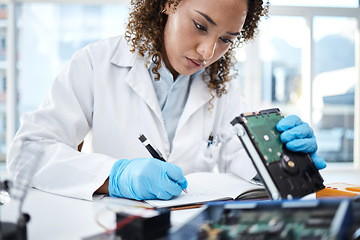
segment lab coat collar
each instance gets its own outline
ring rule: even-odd
[[[131,67],[131,69],[125,80],[129,85],[147,104],[152,110],[160,121],[163,124],[163,119],[160,106],[156,94],[151,78],[145,64],[145,59],[138,54],[130,52],[130,47],[125,39],[122,36],[115,51],[111,61],[115,65],[123,67]],[[189,96],[182,115],[180,117],[176,132],[178,132],[195,112],[209,102],[211,98],[207,84],[203,79],[209,76],[201,71],[194,75],[190,89]],[[166,133],[165,126],[163,128],[164,133]],[[167,137],[163,139],[167,142]],[[177,134],[175,133],[175,139]]]
[[[163,122],[162,114],[152,82],[151,78],[145,65],[145,59],[138,54],[130,52],[130,46],[122,36],[111,60],[113,64],[124,67],[132,67],[132,69],[136,69],[136,71],[131,70],[126,78],[126,80],[131,87],[144,99],[154,112],[161,122]],[[192,114],[201,107],[208,102],[211,98],[207,84],[204,80],[204,77],[209,77],[202,71],[200,71],[193,76],[192,84],[186,106],[178,124],[177,131],[181,128]]]
[[[137,59],[142,59],[142,58],[139,54],[130,52],[130,46],[128,42],[126,41],[124,37],[119,37],[119,42],[116,48],[115,48],[113,56],[111,60],[111,63],[121,67],[133,67]]]
[[[138,53],[134,53],[130,52],[130,46],[124,37],[120,37],[119,43],[114,51],[114,54],[111,60],[111,63],[120,67],[129,67],[130,71],[124,79],[128,84],[146,103],[152,110],[160,121],[163,122],[163,118],[151,78],[145,65],[145,61],[144,57],[141,57]]]

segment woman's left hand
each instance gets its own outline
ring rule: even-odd
[[[301,120],[297,115],[291,115],[281,119],[276,126],[279,131],[282,132],[280,136],[281,139],[288,149],[295,152],[301,152],[308,153],[312,159],[317,169],[322,169],[326,167],[326,163],[324,159],[316,154],[317,148],[318,150],[316,139],[313,131],[311,127],[306,123]]]

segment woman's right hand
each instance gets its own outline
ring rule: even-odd
[[[160,199],[167,200],[181,193],[182,189],[186,189],[187,185],[187,181],[183,174],[181,169],[172,163],[164,162],[154,158],[138,158],[133,160],[121,159],[114,163],[110,173],[108,190],[111,197],[122,197],[139,200],[154,199]]]

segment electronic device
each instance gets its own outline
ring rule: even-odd
[[[304,153],[289,151],[280,139],[280,132],[276,129],[276,125],[283,115],[278,108],[274,108],[263,110],[258,112],[244,113],[234,119],[231,123],[235,132],[244,146],[271,198],[275,200],[282,199],[296,199],[315,192],[324,188],[323,179],[314,164],[309,155]]]
[[[137,240],[158,239],[167,236],[170,225],[170,210],[166,209],[138,209],[132,208],[137,212],[131,211],[131,207],[125,210],[127,211],[116,212],[116,217],[117,223],[116,236],[118,236],[122,239],[133,240]]]
[[[333,240],[350,239],[353,232],[353,206],[350,199],[337,199],[305,200],[246,201],[228,202],[220,202],[208,203],[205,209],[178,230],[172,237],[173,240],[184,239],[224,239],[228,240],[235,239],[260,239],[275,240],[284,239],[299,240],[312,239],[316,240],[329,239]]]

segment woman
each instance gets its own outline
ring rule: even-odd
[[[132,1],[133,8],[125,35],[108,39],[92,44],[77,52],[69,63],[54,81],[52,88],[38,110],[23,116],[21,126],[9,151],[8,169],[14,178],[20,178],[22,170],[38,165],[32,184],[37,188],[58,194],[80,198],[91,199],[94,192],[135,199],[171,199],[188,186],[184,174],[199,171],[212,171],[216,165],[221,172],[231,172],[249,181],[257,173],[236,136],[229,129],[230,121],[241,113],[249,111],[235,83],[231,82],[230,73],[233,49],[254,37],[260,17],[268,12],[261,0],[180,0],[170,1],[158,0],[146,1]],[[324,160],[315,156],[317,146],[311,128],[297,117],[292,117],[282,121],[281,129],[287,137],[284,141],[291,145],[300,141],[301,147],[297,146],[292,149],[312,153],[315,164],[320,168],[325,166]],[[166,163],[153,158],[138,139],[139,134],[143,134],[163,153]],[[40,158],[32,161],[25,157],[27,153],[34,151],[34,146],[41,146]],[[77,151],[77,147],[84,139],[84,146],[81,152]]]

